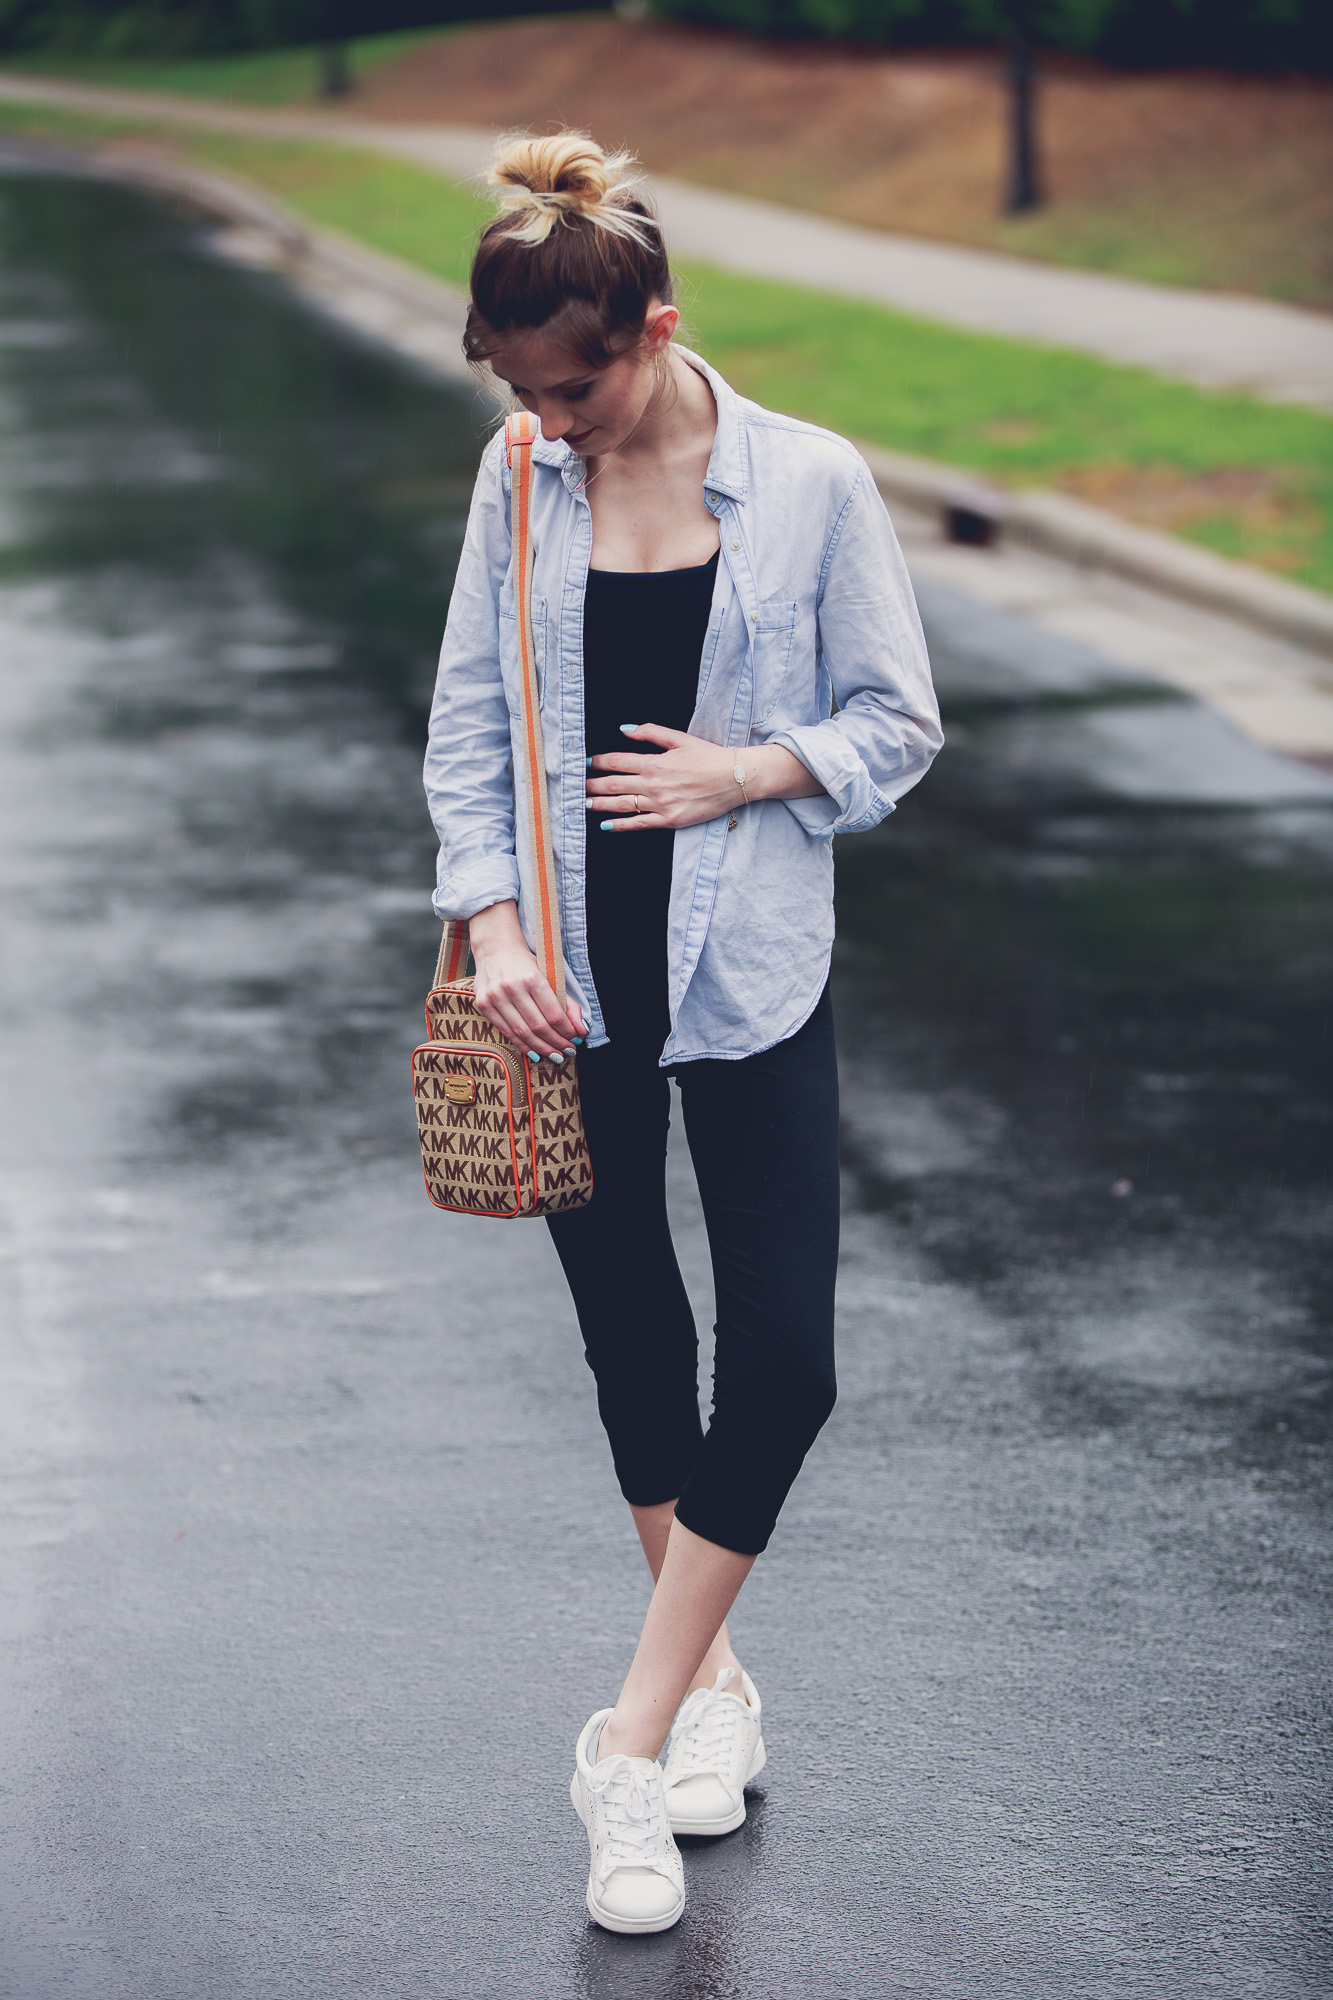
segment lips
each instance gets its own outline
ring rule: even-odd
[[[566,433],[566,441],[572,449],[576,449],[593,435],[593,427],[581,433]]]

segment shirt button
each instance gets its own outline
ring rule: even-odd
[[[709,504],[714,505],[719,504],[719,495],[715,492],[709,492],[706,497]]]
[[[757,623],[759,618],[759,614],[757,610],[753,610],[751,614],[752,621]]]
[[[730,545],[733,550],[739,550],[741,545],[739,540],[732,540]]]

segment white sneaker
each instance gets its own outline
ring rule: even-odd
[[[683,1864],[668,1823],[663,1792],[663,1773],[658,1761],[616,1754],[593,1762],[593,1752],[611,1708],[594,1713],[580,1736],[576,1750],[576,1769],[570,1785],[571,1799],[590,1837],[591,1863],[586,1899],[588,1912],[599,1925],[614,1932],[633,1935],[664,1931],[680,1920],[685,1904]]]
[[[725,1691],[735,1669],[721,1669],[712,1688],[692,1691],[681,1705],[667,1741],[664,1776],[665,1798],[672,1834],[717,1836],[733,1831],[745,1820],[744,1786],[764,1768],[767,1755],[761,1734],[761,1701],[748,1674],[741,1674],[745,1697]]]

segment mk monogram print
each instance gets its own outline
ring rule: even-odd
[[[476,1009],[469,978],[435,988],[427,999],[428,1042],[413,1053],[413,1077],[427,1193],[436,1206],[463,1212],[504,1217],[550,1214],[585,1204],[592,1195],[592,1170],[583,1131],[574,1064],[530,1066]]]

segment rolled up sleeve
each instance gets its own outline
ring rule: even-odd
[[[824,786],[825,797],[785,801],[806,832],[817,838],[871,829],[892,811],[897,800],[921,779],[944,741],[925,642],[905,564],[889,516],[868,467],[860,460],[856,479],[828,542],[820,585],[818,622],[820,656],[838,711],[820,722],[789,727],[771,739],[789,749]]]
[[[442,919],[462,920],[499,901],[519,898],[509,710],[502,675],[499,630],[500,597],[510,558],[508,506],[503,479],[503,437],[493,443],[482,460],[450,605],[433,700],[424,775],[429,810],[440,842],[434,909]]]

